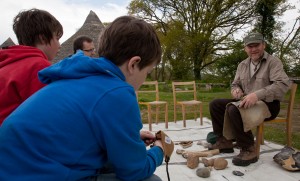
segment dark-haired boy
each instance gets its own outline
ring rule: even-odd
[[[13,29],[18,39],[19,45],[13,46],[0,50],[0,126],[5,118],[21,104],[25,100],[35,92],[46,85],[38,80],[37,72],[46,67],[51,66],[50,62],[56,55],[60,47],[59,40],[63,34],[63,28],[59,21],[47,11],[36,9],[32,9],[20,12],[13,20]]]

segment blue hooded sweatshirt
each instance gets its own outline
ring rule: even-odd
[[[44,83],[49,84],[31,96],[12,113],[4,122],[0,130],[0,180],[19,181],[31,181],[40,180],[44,181],[77,180],[88,180],[99,173],[99,169],[103,168],[108,162],[112,165],[117,177],[122,180],[132,181],[145,179],[153,174],[157,166],[162,165],[163,155],[162,150],[156,146],[147,150],[139,135],[142,125],[139,109],[134,88],[126,82],[123,74],[117,66],[105,58],[92,58],[84,55],[81,50],[74,55],[59,62],[39,72],[39,79]]]

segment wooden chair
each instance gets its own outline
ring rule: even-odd
[[[286,123],[286,132],[287,142],[287,146],[291,146],[292,140],[291,141],[292,129],[292,117],[294,102],[296,92],[297,88],[297,84],[296,83],[292,83],[290,91],[290,94],[288,102],[287,113],[285,117],[284,118],[280,117],[276,117],[275,119],[268,121],[266,121],[257,126],[256,137],[256,149],[257,157],[259,157],[260,151],[260,145],[263,144],[264,144],[264,138],[263,136],[264,124],[269,123]]]
[[[197,112],[199,112],[200,116],[200,124],[203,125],[202,112],[202,102],[197,100],[196,93],[196,86],[195,81],[191,81],[189,82],[172,82],[173,97],[174,103],[174,122],[176,122],[177,118],[177,106],[181,106],[183,122],[183,126],[186,127],[186,119],[187,107],[194,107],[194,109],[195,110],[189,111],[194,113],[194,118],[196,122],[197,116]],[[187,94],[192,94],[191,97],[193,97],[189,100],[184,100],[183,96],[187,97]],[[199,109],[196,108],[199,106]]]
[[[165,101],[159,101],[159,95],[158,82],[156,81],[145,81],[138,91],[136,91],[137,98],[140,105],[144,105],[147,106],[148,120],[149,126],[149,130],[152,131],[152,109],[154,106],[155,110],[156,120],[156,124],[158,124],[159,113],[161,113],[162,112],[158,109],[162,106],[164,107],[165,121],[165,128],[168,128],[168,103]],[[154,101],[150,100],[149,101],[142,98],[142,94],[145,95],[147,94],[151,99],[152,97]],[[140,99],[139,97],[140,95]]]

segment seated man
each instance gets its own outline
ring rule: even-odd
[[[86,36],[82,35],[84,36],[80,36],[75,39],[73,43],[73,47],[74,55],[77,51],[78,50],[82,50],[86,56],[91,56],[91,57],[95,56],[95,47],[93,41],[90,37]]]
[[[162,140],[157,140],[151,132],[141,131],[143,126],[135,92],[142,84],[147,76],[161,60],[162,51],[158,37],[153,27],[144,21],[130,16],[121,16],[104,29],[100,38],[98,52],[101,58],[94,58],[86,56],[81,51],[39,72],[39,79],[48,85],[29,98],[8,117],[0,129],[0,180],[40,180],[44,181],[67,180],[89,180],[98,176],[100,181],[106,175],[108,168],[114,172],[113,178],[130,181],[157,178],[153,174],[157,167],[161,165],[164,157],[164,150]],[[155,146],[149,148],[145,147],[151,143]]]
[[[266,117],[261,121],[274,119],[278,114],[280,110],[280,102],[289,88],[290,82],[283,68],[282,62],[277,58],[264,51],[266,46],[263,36],[259,33],[252,33],[244,38],[245,51],[249,57],[240,63],[238,66],[234,81],[232,83],[231,92],[233,99],[216,99],[211,102],[209,106],[213,127],[214,134],[218,136],[218,141],[209,148],[212,149],[218,149],[222,152],[233,152],[232,138],[228,138],[223,134],[226,132],[225,123],[226,120],[232,124],[232,131],[238,147],[241,147],[240,154],[234,157],[232,161],[234,165],[242,166],[246,166],[257,161],[257,158],[254,143],[254,138],[251,130],[244,132],[244,125],[241,113],[241,109],[246,110],[258,105],[258,102],[261,101],[261,105],[266,107],[266,112],[270,113],[269,117]],[[239,105],[230,103],[238,100],[240,100]]]

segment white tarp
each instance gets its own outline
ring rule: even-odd
[[[227,168],[223,170],[216,170],[212,169],[210,177],[206,178],[201,178],[196,175],[196,170],[199,168],[204,167],[203,163],[199,163],[198,167],[194,169],[191,169],[186,166],[186,159],[179,154],[176,154],[176,149],[182,149],[182,147],[177,144],[171,157],[168,168],[171,181],[194,181],[198,180],[217,181],[239,181],[243,180],[248,181],[263,181],[267,180],[276,181],[300,181],[300,172],[294,172],[286,171],[273,161],[273,156],[281,150],[284,146],[265,141],[265,145],[261,145],[261,149],[260,158],[257,162],[246,167],[239,167],[232,164],[232,157],[238,154],[240,150],[236,149],[234,153],[229,153],[216,155],[210,158],[223,157],[229,162]],[[208,133],[212,131],[211,121],[204,117],[202,126],[200,126],[200,120],[195,121],[193,120],[187,120],[187,127],[184,129],[182,121],[173,122],[169,122],[169,128],[166,130],[164,123],[152,124],[152,132],[154,133],[162,129],[175,143],[181,141],[193,141],[193,145],[185,150],[193,150],[197,151],[208,150],[201,145],[197,145],[197,141],[206,141],[207,132]],[[164,162],[156,171],[155,174],[159,176],[162,180],[167,181],[166,166]],[[232,172],[236,170],[244,173],[244,176],[235,176]],[[143,129],[148,130],[148,124],[145,124]]]

